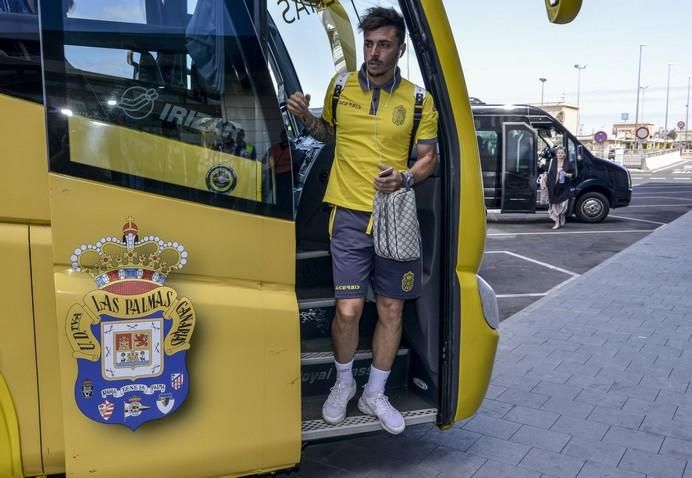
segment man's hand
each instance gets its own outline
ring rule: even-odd
[[[381,171],[379,175],[374,178],[374,186],[376,190],[389,193],[396,191],[401,188],[401,176],[399,171],[380,163],[378,166]],[[386,171],[392,171],[389,173]]]
[[[320,118],[315,117],[309,110],[310,100],[310,95],[296,92],[288,98],[287,105],[288,111],[302,121],[307,132],[316,139],[325,143],[335,143],[335,128]]]
[[[288,111],[292,114],[298,117],[302,120],[304,120],[307,114],[310,114],[309,110],[310,100],[310,94],[304,95],[300,92],[296,92],[288,98],[287,105]]]

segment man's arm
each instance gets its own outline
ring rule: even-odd
[[[331,125],[322,118],[317,118],[309,112],[301,118],[308,133],[316,139],[325,143],[334,143],[336,138],[334,126]]]
[[[410,170],[414,177],[414,183],[418,183],[423,181],[434,172],[437,164],[437,143],[425,144],[420,143],[416,145],[417,153],[417,159],[413,166]]]

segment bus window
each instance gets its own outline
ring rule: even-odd
[[[54,171],[218,206],[288,218],[292,215],[292,188],[278,187],[277,156],[284,158],[284,126],[266,61],[245,3],[214,0],[190,6],[188,0],[174,0],[163,3],[140,0],[74,2],[65,17],[57,5],[46,6],[45,18],[61,27],[55,31],[45,28],[46,57],[57,67],[46,70],[50,166]]]
[[[67,17],[72,18],[91,19],[96,20],[135,23],[147,23],[147,16],[145,6],[145,0],[117,0],[108,5],[103,2],[64,0],[67,4]],[[158,11],[162,9],[161,2],[150,2],[153,6],[158,4]],[[149,23],[154,23],[151,19],[151,14]],[[177,2],[169,2],[174,4]]]
[[[42,102],[42,87],[40,59],[39,32],[39,25],[37,16],[29,3],[22,0],[0,1],[0,92],[9,95],[37,102]]]

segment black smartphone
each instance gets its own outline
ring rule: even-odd
[[[393,167],[386,168],[388,169],[383,170],[379,173],[379,177],[384,177],[388,176],[392,174],[394,169]]]

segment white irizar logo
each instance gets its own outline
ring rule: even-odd
[[[139,120],[146,118],[152,113],[155,101],[159,96],[157,91],[152,88],[148,89],[138,86],[134,86],[125,90],[122,95],[119,103],[117,106],[122,109],[126,116],[132,119]]]

